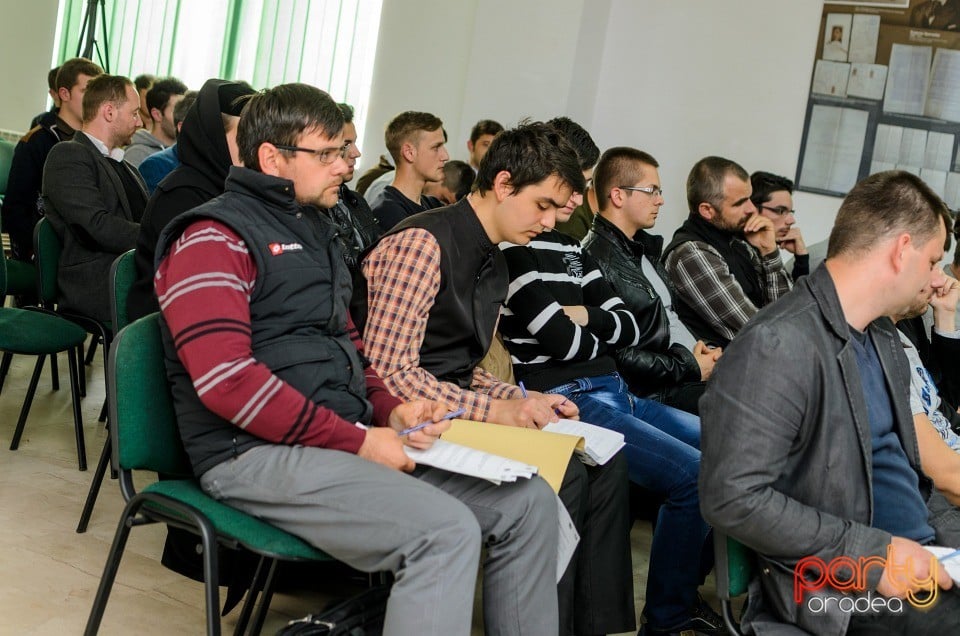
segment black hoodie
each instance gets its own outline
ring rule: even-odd
[[[160,309],[153,288],[154,262],[156,244],[162,229],[177,216],[222,194],[226,177],[232,162],[226,140],[221,115],[220,87],[229,84],[235,87],[237,83],[211,78],[202,87],[195,102],[185,116],[177,143],[180,165],[162,180],[148,202],[141,223],[136,249],[135,259],[137,278],[128,296],[127,307],[128,316],[131,321]]]

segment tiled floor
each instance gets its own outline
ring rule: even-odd
[[[33,365],[33,358],[16,356],[0,397],[0,615],[0,634],[82,634],[123,504],[116,481],[106,480],[86,534],[75,534],[76,523],[105,437],[103,425],[96,421],[103,399],[103,373],[99,352],[94,366],[88,368],[88,393],[82,402],[89,471],[78,472],[65,356],[60,358],[61,391],[51,391],[49,372],[45,371],[18,451],[7,451]],[[204,629],[203,586],[164,569],[158,562],[165,531],[155,526],[133,529],[99,633],[144,635],[201,634]],[[272,634],[289,618],[298,618],[323,604],[316,588],[276,594],[263,634]],[[632,533],[637,613],[642,609],[650,539],[650,524],[637,522]],[[231,632],[239,612],[235,610],[222,620],[225,634]],[[710,578],[704,593],[711,598],[713,585]]]

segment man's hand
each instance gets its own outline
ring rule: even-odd
[[[707,381],[712,374],[716,362],[722,354],[722,349],[718,347],[716,348],[710,348],[701,340],[694,345],[693,353],[700,368],[702,381]]]
[[[776,239],[776,235],[772,221],[765,217],[759,214],[752,214],[748,218],[744,226],[743,230],[746,241],[759,250],[764,257],[774,252],[777,248]]]
[[[806,255],[808,252],[799,227],[793,226],[788,231],[783,238],[778,241],[780,247],[795,255]]]
[[[531,428],[542,428],[551,422],[557,422],[561,417],[568,418],[575,418],[579,412],[577,406],[571,401],[560,395],[545,394],[530,391],[527,398],[494,400],[492,404],[489,418],[491,422],[504,425]]]
[[[415,462],[406,455],[403,449],[403,444],[400,438],[392,428],[377,427],[367,430],[365,439],[356,455],[368,460],[388,467],[410,473],[416,466]]]
[[[589,317],[585,306],[578,305],[576,306],[562,306],[563,311],[571,321],[580,326],[583,327],[587,326]]]
[[[933,591],[933,583],[946,590],[953,586],[953,581],[943,566],[934,555],[923,548],[920,544],[908,539],[894,536],[891,540],[887,563],[877,588],[880,594],[889,597],[905,598],[908,591]],[[935,568],[931,571],[931,564]]]
[[[429,400],[416,400],[398,405],[390,414],[387,424],[397,433],[426,421],[431,421],[435,423],[401,437],[402,442],[412,447],[425,450],[431,446],[440,436],[444,432],[450,428],[450,421],[440,421],[450,410],[443,404]]]
[[[946,276],[944,285],[935,290],[930,300],[930,304],[933,309],[935,327],[939,330],[947,332],[956,330],[956,315],[957,303],[960,298],[960,283],[954,278]]]

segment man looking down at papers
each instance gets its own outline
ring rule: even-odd
[[[408,217],[380,240],[362,262],[368,290],[355,296],[366,311],[365,343],[367,355],[391,392],[405,399],[437,399],[466,409],[465,419],[515,426],[540,428],[559,417],[577,416],[577,406],[562,396],[533,393],[524,398],[520,387],[505,384],[477,366],[490,347],[508,284],[506,264],[497,244],[503,241],[524,244],[554,225],[557,210],[563,208],[574,190],[582,191],[585,185],[574,151],[554,129],[542,123],[530,123],[499,133],[482,159],[473,192],[456,204]],[[559,584],[560,634],[597,634],[629,631],[635,627],[629,529],[626,463],[620,453],[603,466],[588,468],[574,458],[569,464],[559,494],[582,536],[577,552]]]
[[[287,84],[255,94],[244,108],[236,137],[243,167],[231,167],[223,195],[178,217],[162,232],[157,251],[160,259],[156,280],[166,361],[181,437],[202,488],[215,498],[295,534],[355,568],[369,572],[389,570],[396,576],[386,610],[384,634],[469,635],[480,546],[487,548],[484,566],[484,622],[491,634],[557,634],[557,597],[547,581],[556,580],[558,525],[556,496],[542,479],[523,479],[499,487],[483,480],[413,465],[402,444],[428,448],[447,424],[431,424],[401,437],[397,433],[426,420],[439,421],[447,409],[428,399],[403,403],[391,395],[362,355],[362,344],[346,310],[352,287],[334,224],[317,210],[335,205],[344,173],[343,114],[327,93],[303,84]],[[376,425],[367,431],[354,423]]]
[[[699,513],[698,491],[700,423],[696,416],[630,393],[618,372],[614,353],[621,348],[641,345],[641,339],[655,336],[656,324],[638,325],[636,318],[604,279],[596,262],[581,249],[580,242],[556,230],[544,232],[523,246],[510,243],[499,244],[509,269],[510,282],[499,328],[510,354],[516,378],[528,387],[567,398],[576,404],[583,420],[624,434],[630,481],[666,497],[654,529],[645,601],[643,634],[648,636],[691,630],[719,630],[723,622],[697,594],[698,584],[702,583],[701,557],[710,530]],[[567,220],[582,201],[582,194],[574,191],[556,215],[559,223]],[[658,196],[640,192],[628,192],[629,197]],[[566,137],[577,151],[575,138]]]

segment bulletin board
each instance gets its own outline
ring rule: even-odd
[[[960,207],[960,0],[864,0],[860,2],[836,2],[824,3],[796,178],[796,189],[834,196],[845,196],[855,183],[871,173],[899,168],[921,176],[946,202],[953,211]]]

